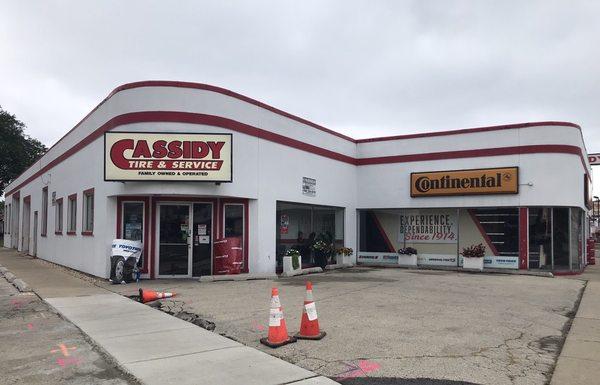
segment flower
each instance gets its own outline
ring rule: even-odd
[[[398,250],[398,254],[403,255],[411,255],[416,254],[418,253],[416,249],[411,247],[407,247]]]
[[[299,256],[300,254],[301,253],[297,250],[293,248],[291,248],[286,251],[285,256]]]
[[[320,251],[324,251],[330,248],[330,245],[326,244],[324,241],[318,240],[320,241],[316,241],[312,246],[313,249],[316,250]]]
[[[470,246],[462,249],[464,250],[460,253],[463,257],[468,258],[482,258],[484,257],[486,248],[485,247],[482,243],[479,244]]]
[[[349,256],[353,254],[353,249],[351,248],[343,247],[336,250],[336,254],[345,256]]]

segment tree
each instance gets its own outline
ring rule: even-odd
[[[45,153],[47,149],[39,140],[32,138],[24,133],[25,125],[13,115],[6,111],[0,106],[0,196],[4,193],[5,187]]]

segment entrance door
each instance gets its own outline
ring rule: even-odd
[[[33,256],[37,256],[37,238],[38,218],[38,211],[35,211],[34,213],[33,230],[32,249],[31,255]]]
[[[158,277],[191,277],[191,233],[190,228],[191,204],[184,204],[164,203],[158,205],[159,227],[159,241],[158,270]]]
[[[193,254],[192,275],[195,277],[212,274],[212,216],[213,210],[212,203],[193,203],[193,226],[192,230],[193,238]]]
[[[22,230],[22,252],[29,254],[30,234],[30,201],[24,201],[23,209]]]

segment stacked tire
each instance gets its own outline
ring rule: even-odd
[[[136,265],[135,258],[128,258],[127,260],[122,256],[111,256],[111,266],[110,279],[113,284],[120,284],[124,282],[128,283],[136,281],[137,277],[138,269]]]

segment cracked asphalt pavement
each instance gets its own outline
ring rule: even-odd
[[[178,292],[178,297],[164,302],[162,309],[173,313],[187,311],[216,324],[216,332],[346,384],[418,384],[422,385],[463,384],[544,384],[548,382],[585,283],[580,280],[516,275],[473,274],[441,271],[395,269],[354,268],[322,274],[275,280],[201,283],[189,280],[159,280],[121,286],[103,286],[126,295],[135,294],[138,287]],[[313,281],[320,325],[328,334],[322,341],[301,341],[276,349],[267,348],[258,342],[267,332],[271,286],[278,286],[290,335],[298,331],[306,279]]]
[[[96,385],[94,384],[115,385],[137,384],[137,382],[116,368],[111,361],[95,348],[74,325],[58,316],[49,306],[33,293],[20,293],[0,275],[0,384],[25,384],[29,385],[42,384]]]

